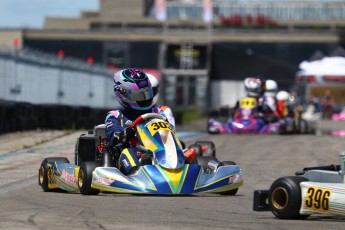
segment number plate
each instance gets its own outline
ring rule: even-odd
[[[307,188],[307,192],[305,198],[305,208],[307,209],[311,209],[316,211],[327,212],[329,211],[329,204],[330,200],[331,190],[310,186]]]
[[[162,130],[166,130],[171,131],[171,128],[169,123],[164,121],[155,121],[148,124],[148,130],[150,131],[151,135],[153,135],[157,132]]]

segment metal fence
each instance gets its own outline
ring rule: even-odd
[[[264,15],[276,20],[338,20],[345,19],[345,1],[341,0],[299,0],[301,1],[293,0],[288,1],[280,0],[265,0],[261,1],[257,0],[213,0],[213,13],[215,18],[232,16],[233,15]],[[167,14],[169,18],[180,18],[184,19],[193,18],[202,18],[203,11],[202,8],[202,1],[172,2],[168,2],[167,7]]]
[[[76,59],[68,58],[61,58],[57,56],[30,49],[26,49],[19,51],[0,47],[0,100],[18,102],[28,102],[34,104],[46,104],[76,106],[86,106],[92,108],[113,108],[115,105],[113,90],[112,72],[105,68],[94,64],[90,64]]]

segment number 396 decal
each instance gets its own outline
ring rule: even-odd
[[[321,188],[309,187],[306,194],[305,200],[305,204],[306,208],[312,209],[314,210],[323,211],[327,212],[329,209],[329,204],[331,192],[330,190],[322,189]]]

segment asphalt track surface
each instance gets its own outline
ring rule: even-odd
[[[63,193],[43,192],[37,182],[37,173],[40,164],[44,157],[59,156],[64,156],[74,163],[73,155],[75,140],[81,134],[77,132],[20,151],[2,154],[0,160],[0,229],[200,229],[335,229],[344,229],[345,217],[330,217],[319,215],[311,217],[305,220],[282,220],[275,218],[271,212],[252,212],[253,200],[253,191],[257,189],[267,189],[276,178],[283,176],[294,175],[294,172],[310,166],[338,164],[340,152],[345,151],[345,138],[326,135],[214,135],[195,133],[194,138],[187,140],[187,145],[197,140],[211,140],[216,144],[218,160],[233,160],[243,169],[244,177],[244,184],[235,196],[209,195],[205,194],[185,196],[157,196],[123,195],[107,193],[102,193],[97,196],[85,196],[75,193]],[[345,121],[325,127],[329,129],[345,129]]]

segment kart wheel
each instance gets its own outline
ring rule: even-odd
[[[38,184],[42,187],[43,191],[47,192],[50,191],[56,191],[61,189],[50,189],[48,186],[49,182],[48,175],[48,170],[47,166],[48,162],[54,162],[54,161],[58,162],[69,163],[69,161],[67,158],[63,157],[57,157],[53,158],[46,158],[43,160],[39,169],[38,176]]]
[[[198,141],[194,144],[198,144],[202,146],[207,146],[207,149],[205,153],[204,154],[204,155],[209,156],[214,156],[215,158],[216,154],[216,149],[215,144],[211,141]]]
[[[219,193],[222,195],[236,195],[236,194],[238,190],[238,188],[235,189]],[[231,161],[222,161],[218,166],[218,168],[222,166],[231,165],[238,165],[235,162]]]
[[[92,173],[95,169],[98,166],[96,162],[93,162],[89,161],[87,162],[83,162],[80,167],[78,177],[78,186],[81,193],[81,194],[86,195],[98,195],[99,191],[98,189],[91,188],[92,177]]]
[[[300,209],[302,200],[301,197],[301,192],[300,183],[304,181],[308,181],[306,178],[298,176],[291,176],[289,177],[284,177],[280,178],[273,182],[270,188],[268,198],[269,205],[271,209],[273,214],[277,217],[281,219],[305,219],[310,215],[303,215],[299,214]]]
[[[202,156],[203,155],[202,150],[202,146],[198,144],[193,144],[189,146],[189,149],[195,149],[196,153],[196,156]]]

